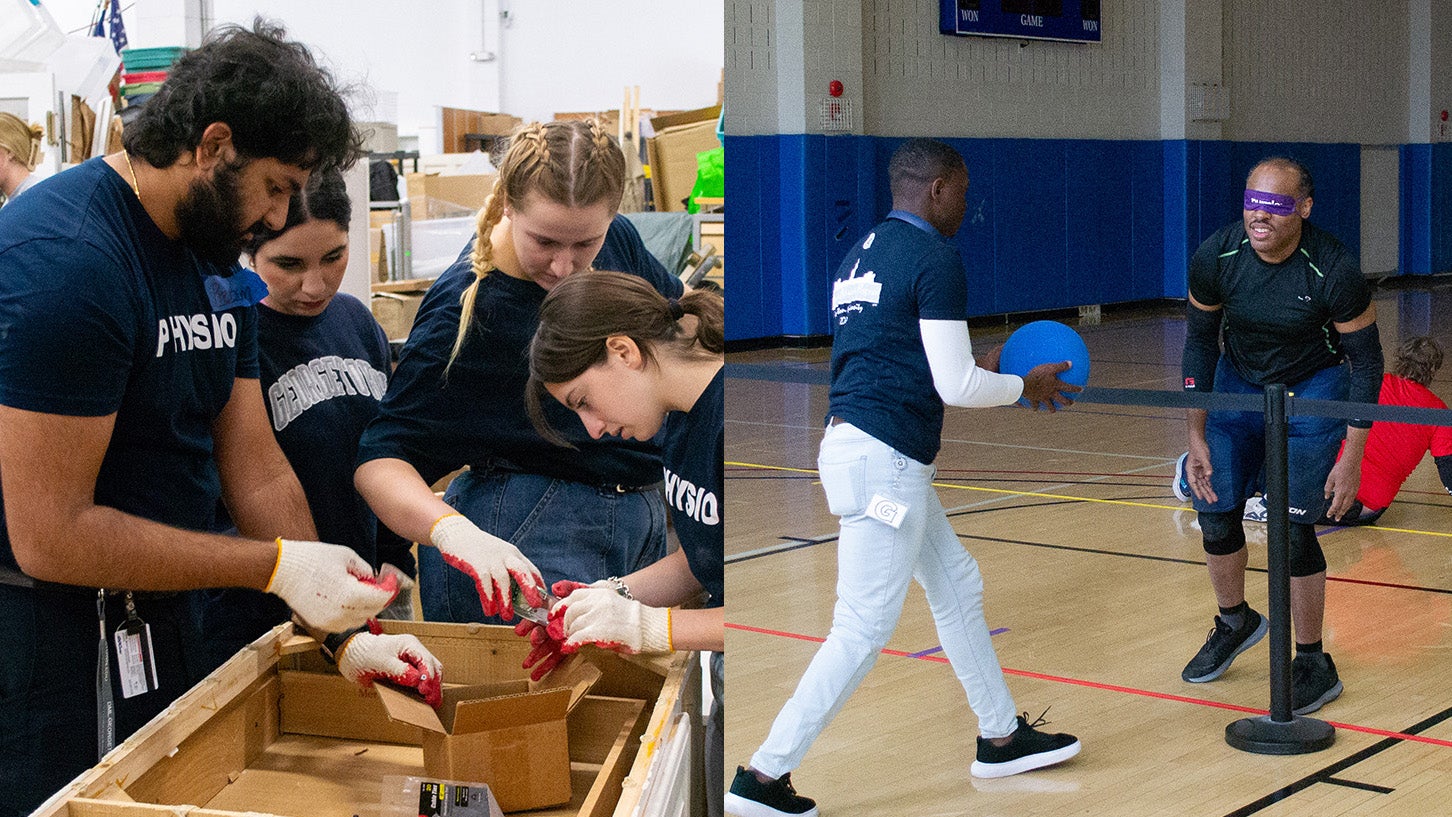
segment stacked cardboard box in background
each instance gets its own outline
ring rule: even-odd
[[[655,209],[659,211],[685,211],[685,203],[695,183],[697,172],[697,154],[720,147],[716,134],[717,121],[721,110],[720,105],[707,108],[654,117],[651,122],[656,134],[648,142],[648,152]]]

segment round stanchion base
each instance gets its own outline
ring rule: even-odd
[[[1260,754],[1287,755],[1311,753],[1329,748],[1335,741],[1335,729],[1329,723],[1312,718],[1294,717],[1288,722],[1274,721],[1268,715],[1234,721],[1226,727],[1225,739],[1230,746],[1243,751]]]

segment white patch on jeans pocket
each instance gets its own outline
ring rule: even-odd
[[[887,498],[879,494],[874,494],[868,504],[866,515],[895,529],[899,529],[910,508],[907,504]]]

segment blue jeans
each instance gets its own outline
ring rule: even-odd
[[[923,586],[943,650],[964,689],[985,738],[1005,737],[1014,731],[1017,712],[993,648],[982,607],[982,580],[975,560],[962,546],[931,484],[936,468],[909,458],[849,423],[828,427],[819,452],[819,471],[830,511],[840,517],[837,597],[831,630],[771,728],[768,737],[751,759],[753,768],[775,778],[797,769],[812,743],[863,680],[897,626],[910,579]],[[902,520],[897,528],[881,520],[886,516]]]
[[[624,492],[531,474],[485,468],[464,472],[451,483],[443,499],[480,528],[513,544],[538,567],[548,585],[563,578],[588,583],[611,576],[621,576],[658,561],[666,552],[666,525],[664,501],[658,489]],[[474,580],[445,563],[435,547],[419,547],[419,586],[423,617],[430,621],[502,623],[484,616]]]
[[[1214,504],[1194,498],[1195,511],[1241,513],[1244,503],[1264,482],[1265,427],[1263,414],[1255,412],[1210,411],[1205,428],[1212,466],[1211,485],[1218,499]],[[1345,435],[1345,419],[1300,415],[1288,416],[1288,499],[1290,523],[1314,524],[1325,511],[1324,487]],[[1333,366],[1319,371],[1297,383],[1288,385],[1288,390],[1296,397],[1321,400],[1346,400],[1350,376],[1345,366]],[[1262,394],[1264,389],[1242,379],[1223,356],[1216,370],[1215,393]]]

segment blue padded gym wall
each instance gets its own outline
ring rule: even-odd
[[[1360,249],[1360,154],[1358,145],[1341,144],[1133,140],[945,139],[964,156],[970,175],[967,213],[956,239],[967,273],[971,315],[980,316],[1184,296],[1188,255],[1211,233],[1240,216],[1241,185],[1250,167],[1264,155],[1292,155],[1310,166],[1318,186],[1313,221],[1342,238],[1354,252]],[[731,200],[732,260],[728,275],[727,328],[729,340],[828,335],[831,331],[827,306],[832,275],[851,245],[891,209],[886,166],[901,138],[844,135],[727,136],[727,183]],[[1431,178],[1431,165],[1448,164],[1452,153],[1427,151],[1425,159],[1403,156],[1403,170]],[[1439,259],[1452,255],[1451,238],[1436,244]]]

